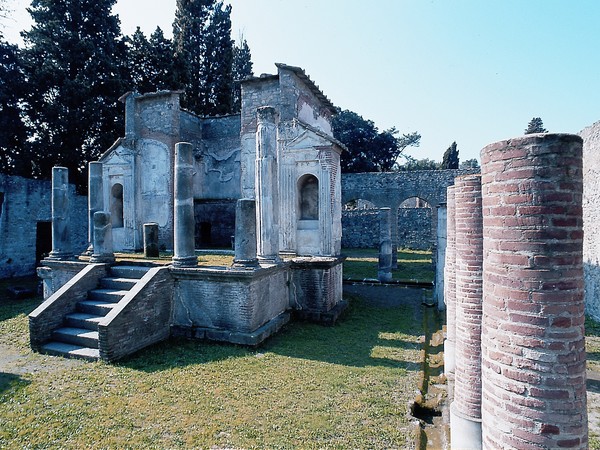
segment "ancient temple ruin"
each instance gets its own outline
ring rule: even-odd
[[[201,118],[179,108],[179,92],[162,92],[144,95],[130,93],[123,96],[126,113],[126,133],[90,167],[89,205],[90,263],[76,260],[61,250],[65,233],[53,234],[53,256],[37,271],[44,281],[45,302],[30,315],[31,344],[35,350],[112,361],[172,335],[256,345],[281,328],[293,315],[320,322],[333,323],[342,310],[341,205],[340,155],[344,147],[332,137],[331,118],[335,108],[300,68],[277,64],[278,73],[242,82],[242,114],[212,118]],[[160,247],[174,250],[171,266],[115,264],[111,252],[140,250],[144,245],[144,224],[157,228]],[[234,237],[236,256],[232,267],[198,267],[194,249],[205,240],[230,242]],[[62,218],[59,201],[55,215]],[[56,176],[63,175],[62,169],[56,168]]]

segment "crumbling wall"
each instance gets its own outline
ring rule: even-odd
[[[584,129],[580,134],[583,139],[583,213],[584,233],[583,250],[586,312],[597,320],[600,320],[600,187],[600,121]]]
[[[50,251],[51,247],[51,234],[45,234],[49,229],[52,218],[51,213],[51,185],[49,181],[34,180],[0,174],[0,278],[7,278],[34,274],[37,260],[35,251],[40,250]],[[77,254],[86,250],[88,243],[87,206],[87,198],[76,194],[74,186],[70,188],[70,229],[73,251]]]

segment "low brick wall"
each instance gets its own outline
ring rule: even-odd
[[[29,315],[30,344],[34,350],[38,350],[44,344],[49,341],[53,330],[63,324],[64,316],[69,313],[74,312],[76,307],[76,303],[87,298],[88,291],[97,287],[100,279],[106,276],[108,267],[104,264],[88,264],[81,271],[54,293]],[[59,269],[54,272],[63,272]]]
[[[251,333],[288,309],[289,301],[287,281],[287,265],[256,270],[193,268],[172,268],[171,272],[175,280],[173,324],[179,333],[194,338],[205,338],[207,330],[226,330],[233,333]]]
[[[169,271],[169,267],[157,267],[149,270],[140,281],[98,325],[100,358],[106,361],[113,361],[131,354],[143,348],[168,338],[170,334],[170,322],[172,310],[173,280]]]

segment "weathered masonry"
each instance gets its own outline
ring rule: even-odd
[[[584,234],[583,246],[586,312],[592,316],[595,320],[600,321],[600,157],[600,121],[584,129],[580,134],[583,139],[583,212]]]
[[[51,251],[51,190],[50,182],[28,179],[0,174],[0,278],[7,278],[34,274],[37,263]],[[69,191],[71,201],[69,212],[73,226],[72,246],[76,251],[81,252],[87,247],[87,239],[86,198],[75,194],[75,186],[69,185],[65,187]]]
[[[223,118],[198,118],[178,109],[178,92],[125,96],[127,113],[126,134],[90,170],[90,221],[93,217],[94,233],[90,263],[69,260],[67,253],[52,248],[57,257],[45,260],[39,273],[44,279],[46,301],[30,315],[31,347],[45,352],[112,361],[172,335],[256,345],[280,329],[293,315],[322,323],[333,323],[345,306],[342,297],[341,217],[341,189],[340,156],[344,147],[332,137],[330,121],[335,109],[301,69],[278,64],[278,74],[242,82],[242,115]],[[233,202],[235,213],[235,257],[233,267],[200,267],[195,253],[198,219],[197,204],[210,196],[213,201]],[[114,263],[113,250],[140,249],[144,241],[143,231],[158,228],[161,244],[174,250],[171,266],[163,267],[147,264],[142,267]],[[64,225],[64,202],[55,202],[53,231]],[[54,168],[53,195],[63,199],[59,178],[64,176],[62,168]],[[237,142],[231,136],[231,130],[238,130]],[[142,227],[147,220],[153,226]]]

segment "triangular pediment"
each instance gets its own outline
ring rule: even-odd
[[[299,135],[292,140],[286,143],[286,149],[291,150],[297,150],[311,148],[331,146],[332,142],[329,140],[311,130],[303,130]]]
[[[131,149],[118,145],[105,153],[100,159],[99,161],[106,165],[126,165],[131,164],[133,157],[133,153]]]

